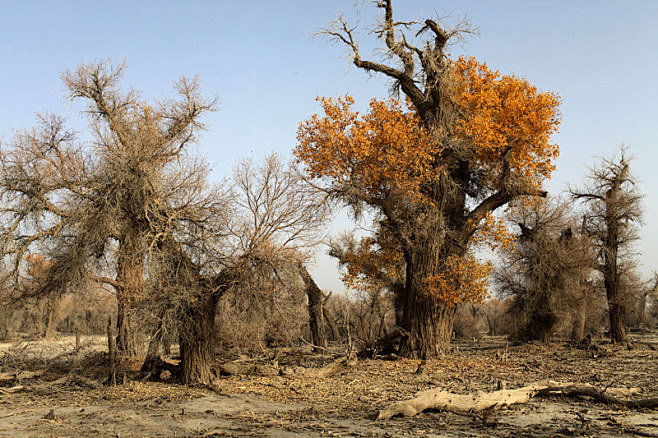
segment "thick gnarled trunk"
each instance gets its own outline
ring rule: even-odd
[[[612,285],[605,281],[609,308],[610,330],[610,337],[613,343],[620,343],[625,342],[627,338],[626,321],[626,303],[624,298],[620,292],[618,285]]]
[[[436,275],[440,273],[442,257],[447,256],[445,249],[441,247],[442,242],[439,237],[432,237],[422,245],[418,245],[406,258],[407,265],[406,284],[397,302],[402,307],[399,324],[406,332],[400,347],[401,356],[423,359],[435,358],[449,351],[453,328],[454,317],[456,308],[437,297],[427,290],[426,279]]]
[[[406,300],[401,327],[407,332],[404,337],[400,349],[400,355],[407,357],[422,359],[438,358],[441,354],[449,352],[450,342],[452,336],[455,308],[434,297],[418,297],[408,296]]]
[[[118,354],[133,357],[143,353],[143,347],[139,332],[133,321],[133,313],[136,301],[142,297],[144,277],[144,263],[136,238],[121,242],[121,253],[117,265],[117,281],[120,285],[116,292],[117,303],[116,344]]]
[[[182,383],[191,384],[211,385],[214,379],[214,375],[211,367],[214,360],[215,321],[216,305],[216,298],[210,294],[206,296],[198,296],[198,301],[192,304],[186,311],[184,326],[180,327],[180,354],[181,358],[180,369]]]

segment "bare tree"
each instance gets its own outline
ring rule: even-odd
[[[249,161],[243,161],[234,168],[234,175],[236,215],[231,228],[236,238],[239,249],[246,256],[257,261],[259,266],[264,268],[270,266],[263,272],[275,279],[284,275],[301,277],[308,302],[308,309],[312,343],[320,348],[326,346],[326,339],[323,328],[322,293],[306,268],[305,264],[312,255],[313,248],[321,241],[329,212],[329,206],[326,196],[305,182],[296,167],[292,164],[284,165],[277,156],[272,154],[266,158],[260,166],[255,166]]]
[[[118,84],[125,66],[102,62],[83,66],[62,76],[71,98],[87,101],[90,130],[89,141],[79,140],[74,132],[66,129],[63,119],[57,116],[39,116],[37,127],[17,134],[9,148],[3,148],[0,155],[2,210],[4,221],[2,233],[3,255],[11,261],[13,277],[17,278],[23,270],[25,256],[40,245],[46,249],[46,257],[52,262],[47,278],[40,286],[41,293],[62,292],[91,281],[103,282],[114,287],[117,299],[117,347],[122,353],[133,354],[138,350],[129,312],[144,296],[144,283],[147,255],[154,243],[164,238],[162,232],[173,222],[187,223],[189,228],[209,229],[213,214],[198,214],[215,210],[214,195],[203,194],[206,169],[203,163],[189,158],[187,151],[202,126],[198,118],[214,108],[214,102],[203,100],[199,94],[197,81],[183,78],[175,84],[180,99],[157,102],[152,106],[142,101],[135,91],[122,92]]]
[[[573,198],[585,202],[588,208],[585,226],[588,234],[594,239],[599,249],[599,269],[603,276],[609,309],[610,335],[613,342],[626,342],[626,320],[628,309],[629,290],[623,286],[624,277],[632,271],[634,264],[631,251],[633,242],[637,239],[636,226],[641,219],[641,195],[636,188],[636,180],[630,169],[630,158],[627,154],[627,150],[623,145],[618,156],[613,158],[602,158],[597,166],[591,169],[586,184],[582,189],[570,189]]]
[[[155,309],[167,308],[178,325],[181,353],[181,377],[183,382],[211,384],[214,378],[211,367],[214,356],[214,322],[219,299],[228,293],[241,297],[268,293],[281,287],[289,288],[296,278],[300,278],[300,266],[309,259],[313,245],[320,239],[328,211],[325,196],[305,183],[292,165],[286,166],[273,154],[258,166],[246,160],[236,166],[225,195],[220,195],[215,203],[223,202],[217,211],[203,204],[195,220],[177,221],[165,221],[168,225],[159,231],[157,243],[149,251],[149,265],[154,270],[150,274],[153,294],[162,301]],[[215,223],[213,227],[205,226],[209,221]]]
[[[516,338],[523,340],[545,340],[554,333],[559,323],[572,322],[572,335],[578,341],[584,336],[585,318],[590,277],[594,268],[594,257],[590,241],[567,204],[558,200],[550,199],[514,210],[508,214],[508,220],[518,225],[521,231],[513,247],[504,252],[502,260],[495,272],[495,279],[501,293],[513,300],[509,311],[520,322],[514,334]]]

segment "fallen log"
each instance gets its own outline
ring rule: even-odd
[[[6,372],[0,373],[0,381],[18,381],[30,379],[42,376],[44,374],[44,370],[34,371],[35,372],[28,371]]]
[[[600,390],[589,384],[563,383],[548,381],[549,382],[538,383],[512,390],[500,390],[488,393],[468,394],[456,394],[436,388],[422,392],[415,398],[396,403],[380,411],[377,416],[377,420],[386,420],[398,415],[407,416],[414,416],[428,409],[449,411],[463,414],[498,409],[505,406],[527,403],[533,397],[560,394],[572,397],[589,397],[603,403],[620,405],[630,407],[658,407],[658,399],[630,400],[625,400],[618,397],[626,397],[639,392],[639,388],[608,388]]]
[[[281,370],[274,366],[244,363],[229,362],[218,366],[220,375],[231,376],[243,375],[260,376],[277,376],[281,374]]]
[[[25,386],[19,385],[17,386],[16,386],[8,388],[0,388],[0,394],[6,395],[23,390]]]

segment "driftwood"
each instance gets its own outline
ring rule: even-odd
[[[398,415],[407,416],[414,416],[428,409],[443,410],[459,413],[472,413],[495,409],[510,405],[527,403],[532,397],[559,394],[572,397],[590,397],[600,402],[630,407],[658,407],[658,399],[628,400],[620,398],[630,396],[639,392],[639,388],[607,388],[602,391],[589,384],[563,383],[549,381],[542,383],[538,383],[512,390],[501,390],[492,392],[466,395],[452,393],[437,389],[433,389],[422,392],[415,398],[396,403],[380,411],[377,416],[377,420],[386,420]]]

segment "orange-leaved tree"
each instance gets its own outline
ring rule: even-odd
[[[398,67],[362,60],[352,29],[341,18],[327,34],[350,46],[356,67],[389,75],[406,98],[404,103],[394,98],[386,101],[372,100],[368,112],[362,115],[352,109],[354,98],[320,99],[324,114],[315,115],[300,125],[295,153],[312,181],[356,209],[368,206],[376,211],[379,223],[399,244],[405,271],[404,287],[398,291],[398,324],[406,333],[400,352],[406,356],[425,358],[435,357],[448,349],[456,303],[480,300],[485,293],[489,267],[473,257],[468,249],[483,235],[493,241],[506,241],[504,228],[497,226],[493,211],[519,197],[545,195],[540,183],[551,174],[559,148],[549,140],[559,125],[558,95],[540,91],[523,79],[498,73],[472,58],[448,59],[443,51],[450,35],[432,20],[425,20],[418,34],[429,32],[434,36],[419,48],[411,45],[396,26],[390,1],[381,1],[377,6],[384,9],[385,17],[378,32],[391,56],[400,62]]]

